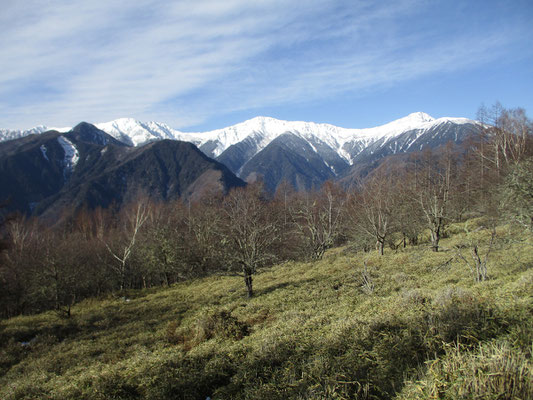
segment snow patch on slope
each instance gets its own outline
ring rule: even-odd
[[[47,150],[44,144],[40,146],[40,149],[43,156],[47,161],[50,161],[47,155]]]
[[[72,142],[63,136],[59,136],[57,139],[59,144],[61,145],[65,153],[64,162],[65,171],[70,172],[74,169],[79,160],[79,154],[77,149]]]

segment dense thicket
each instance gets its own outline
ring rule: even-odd
[[[366,250],[376,248],[382,255],[385,249],[422,243],[425,233],[430,239],[424,243],[437,253],[449,223],[478,215],[511,217],[531,228],[533,224],[532,155],[532,127],[523,110],[507,110],[497,107],[492,110],[481,110],[480,115],[487,125],[463,147],[450,144],[437,150],[427,150],[409,157],[387,159],[354,187],[347,189],[328,181],[319,191],[296,192],[288,185],[281,185],[273,195],[266,192],[259,182],[234,190],[225,197],[211,197],[192,202],[155,203],[143,195],[117,213],[100,209],[80,212],[75,218],[52,227],[42,225],[39,220],[17,216],[4,222],[2,229],[7,249],[3,250],[0,267],[0,316],[5,317],[54,309],[68,317],[72,304],[84,298],[133,289],[167,285],[186,279],[213,274],[242,274],[248,296],[253,296],[253,276],[258,269],[284,260],[319,259],[329,247],[345,242]]]

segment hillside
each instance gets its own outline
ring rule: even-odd
[[[426,239],[417,246],[395,251],[388,249],[385,254],[354,252],[347,247],[331,249],[321,261],[284,263],[262,271],[254,279],[256,297],[246,299],[242,277],[215,276],[174,285],[169,288],[126,292],[125,296],[86,300],[72,308],[72,318],[61,318],[54,312],[5,320],[0,322],[0,399],[206,399],[316,399],[459,398],[466,393],[468,398],[533,398],[532,342],[533,338],[533,236],[508,226],[498,226],[493,248],[488,258],[488,281],[475,283],[466,263],[458,255],[459,251],[469,260],[472,243],[477,243],[482,257],[486,254],[491,234],[480,219],[451,225],[438,253],[431,252]]]

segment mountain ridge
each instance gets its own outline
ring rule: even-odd
[[[253,133],[270,133],[263,138],[261,149],[265,147],[274,138],[286,132],[297,131],[304,137],[314,135],[324,140],[330,145],[332,137],[342,144],[351,139],[374,139],[393,136],[411,129],[420,129],[427,128],[431,125],[449,122],[460,124],[465,123],[480,123],[466,118],[448,117],[443,117],[436,119],[423,112],[414,112],[406,116],[376,127],[364,128],[345,128],[330,124],[304,121],[291,121],[262,116],[258,116],[230,126],[205,132],[185,132],[174,129],[164,123],[152,121],[144,122],[131,118],[121,118],[107,122],[94,124],[94,126],[126,144],[133,146],[141,146],[152,141],[166,139],[188,141],[194,143],[200,148],[209,142],[218,140],[220,144],[212,152],[216,158],[230,146],[243,140]],[[41,125],[27,130],[16,130],[0,129],[0,141],[10,140],[32,134],[39,134],[49,130],[55,130],[59,132],[67,132],[72,128],[51,128]]]
[[[192,143],[206,155],[222,163],[241,179],[251,181],[260,176],[269,183],[268,187],[274,190],[281,181],[285,180],[300,188],[310,189],[331,178],[338,180],[368,169],[362,164],[375,165],[381,159],[393,154],[419,151],[425,148],[436,148],[450,141],[460,143],[482,126],[479,122],[465,118],[445,117],[437,119],[423,112],[415,112],[404,117],[376,127],[360,129],[344,128],[329,124],[300,121],[286,121],[269,117],[259,116],[225,128],[204,132],[181,132],[159,122],[143,122],[130,118],[123,118],[94,126],[125,145],[137,148],[145,146],[150,143],[168,139]],[[322,171],[313,177],[304,170]],[[284,162],[272,163],[272,159],[277,159]],[[324,168],[328,168],[329,172],[324,174]],[[275,153],[282,150],[283,155]],[[311,156],[310,149],[316,154]]]

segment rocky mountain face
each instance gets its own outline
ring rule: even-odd
[[[81,123],[67,133],[52,131],[0,143],[0,201],[7,201],[9,209],[37,215],[56,217],[66,210],[73,212],[83,207],[105,207],[114,204],[118,206],[132,200],[142,192],[157,200],[167,200],[179,198],[194,198],[210,192],[226,191],[233,187],[245,185],[243,181],[238,178],[224,165],[208,157],[190,143],[173,140],[162,140],[139,147],[129,146],[87,123]]]

